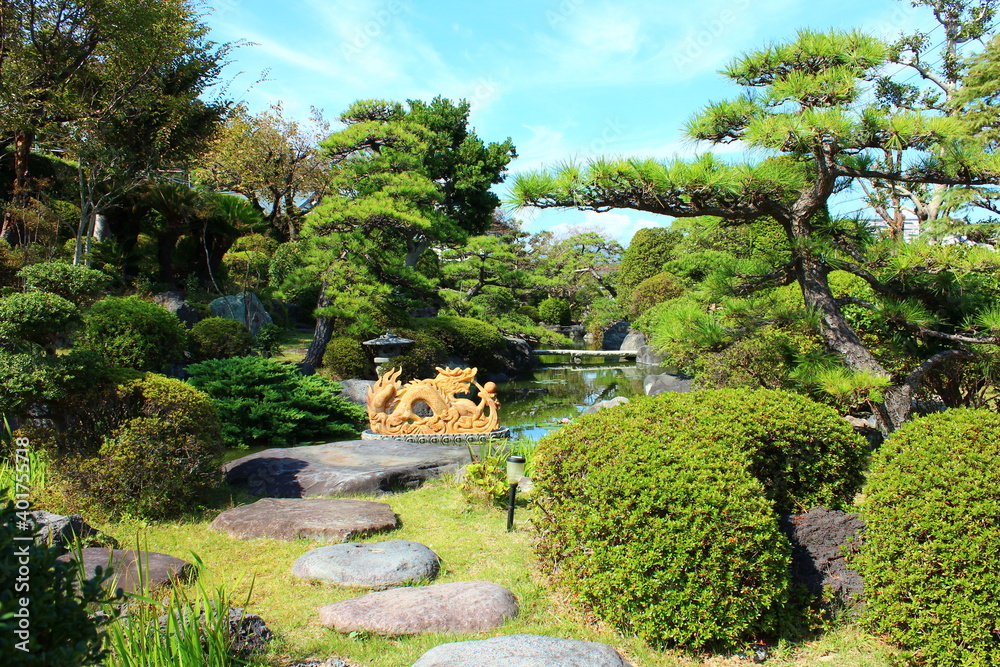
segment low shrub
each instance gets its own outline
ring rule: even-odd
[[[337,337],[330,340],[324,353],[323,360],[323,367],[326,373],[338,379],[365,378],[371,374],[371,359],[359,341],[348,337]]]
[[[789,599],[790,544],[780,528],[762,484],[750,474],[747,454],[729,443],[703,439],[672,427],[676,415],[669,400],[640,400],[579,419],[542,440],[537,448],[534,477],[539,508],[533,520],[539,535],[535,548],[543,568],[560,587],[574,593],[583,605],[624,632],[636,634],[650,643],[698,650],[731,648],[752,638],[775,633]]]
[[[1000,660],[1000,513],[1000,487],[997,470],[1000,459],[1000,415],[987,410],[953,409],[909,422],[889,437],[873,457],[861,513],[866,525],[862,547],[854,563],[864,578],[865,602],[864,623],[877,634],[886,636],[911,652],[911,663],[947,667],[996,665]]]
[[[491,371],[497,364],[497,355],[506,349],[506,343],[500,330],[492,324],[473,318],[450,316],[440,316],[432,318],[419,318],[415,320],[417,329],[441,342],[450,354],[460,357],[470,364]]]
[[[186,331],[178,318],[160,306],[133,296],[129,297],[107,297],[93,305],[85,315],[83,337],[80,347],[98,353],[108,365],[118,366],[145,371],[160,371],[181,360],[186,344]]]
[[[253,347],[266,357],[270,357],[281,351],[282,327],[272,323],[265,323],[259,328],[254,340]]]
[[[26,344],[39,346],[53,354],[58,345],[81,320],[80,312],[72,302],[56,294],[45,292],[29,292],[9,295],[0,299],[0,341],[5,342],[16,348],[22,347]]]
[[[401,368],[401,376],[404,380],[430,378],[436,375],[435,368],[446,365],[449,353],[445,345],[437,336],[425,332],[408,329],[395,330],[398,335],[415,341],[409,350],[391,360],[385,368]]]
[[[213,359],[220,359],[238,356],[246,356],[252,349],[254,342],[254,338],[243,324],[236,320],[218,317],[213,317],[199,321],[193,326],[189,333],[189,348],[194,361],[203,361]]]
[[[570,305],[566,300],[554,297],[549,297],[542,301],[538,307],[538,315],[541,321],[547,324],[554,325],[569,325],[571,321]]]
[[[0,567],[0,649],[11,663],[27,667],[48,667],[55,665],[70,667],[104,664],[101,630],[114,617],[90,615],[91,604],[117,602],[102,590],[101,584],[112,575],[103,571],[92,578],[80,580],[77,568],[74,564],[57,560],[61,550],[57,547],[37,545],[31,540],[17,540],[28,534],[17,526],[22,519],[13,503],[7,502],[0,511],[0,553],[4,554],[4,567]],[[26,628],[21,622],[25,617],[18,614],[21,608],[20,599],[30,596]],[[24,555],[20,565],[16,565],[18,552]]]
[[[678,297],[684,292],[685,288],[683,281],[672,273],[666,272],[661,272],[640,282],[631,293],[628,304],[629,308],[629,315],[633,318],[637,317],[654,305]]]
[[[81,265],[75,265],[64,262],[45,262],[24,267],[16,274],[25,281],[25,287],[29,290],[55,293],[79,306],[87,305],[110,286],[111,278],[103,272]]]
[[[229,359],[212,360],[188,366],[190,384],[209,395],[214,403],[222,423],[222,436],[227,445],[233,447],[266,446],[283,446],[305,441],[356,437],[366,418],[365,410],[341,397],[338,385],[318,375],[304,376],[294,366],[262,357],[237,357]]]

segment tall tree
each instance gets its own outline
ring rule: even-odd
[[[437,97],[429,103],[412,100],[405,105],[377,100],[358,101],[339,118],[345,127],[332,135],[322,144],[332,164],[330,193],[307,219],[305,234],[315,240],[313,265],[325,282],[319,300],[316,332],[304,362],[318,366],[331,333],[331,321],[321,314],[345,286],[336,284],[328,270],[349,261],[384,283],[406,289],[425,281],[415,269],[420,256],[432,246],[464,243],[470,234],[483,234],[493,223],[493,213],[500,201],[489,189],[503,180],[508,162],[517,155],[511,141],[484,143],[468,126],[469,104]]]
[[[766,275],[747,276],[745,283],[764,285],[799,283],[805,306],[815,314],[824,343],[851,370],[892,379],[892,384],[875,406],[882,430],[890,433],[911,415],[913,393],[926,374],[944,362],[971,355],[966,345],[1000,342],[995,330],[963,329],[961,324],[947,323],[940,329],[933,318],[910,318],[898,306],[907,300],[897,281],[879,279],[871,269],[881,258],[867,256],[852,226],[831,219],[826,210],[833,194],[861,177],[905,184],[994,185],[1000,172],[995,159],[971,139],[960,121],[950,117],[872,104],[869,85],[889,59],[886,45],[862,33],[801,31],[794,41],[765,48],[736,59],[723,73],[747,91],[736,99],[711,104],[687,125],[690,137],[719,144],[740,141],[752,148],[779,156],[754,164],[733,164],[705,155],[692,161],[594,160],[585,167],[569,167],[557,173],[535,173],[518,176],[514,189],[515,202],[527,206],[597,209],[628,208],[676,217],[719,216],[731,225],[750,224],[766,215],[781,224],[792,248],[791,260]],[[830,284],[828,275],[837,268],[862,278],[894,310],[885,309],[903,335],[949,341],[954,347],[934,354],[906,375],[894,377],[857,334]],[[919,158],[890,170],[879,170],[871,155],[900,146]],[[929,270],[918,264],[907,269]]]

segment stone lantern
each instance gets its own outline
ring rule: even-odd
[[[376,372],[380,377],[382,372],[382,365],[386,364],[412,347],[415,341],[401,337],[387,331],[384,335],[374,339],[366,341],[362,343],[370,352],[377,367]]]

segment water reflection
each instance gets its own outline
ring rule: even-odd
[[[620,396],[630,398],[643,395],[643,381],[646,375],[671,371],[653,366],[638,366],[634,363],[624,363],[618,360],[588,359],[580,363],[557,363],[566,357],[541,357],[543,366],[530,375],[498,386],[498,397],[501,402],[500,414],[501,424],[510,428],[515,436],[521,435],[537,440],[551,430],[562,425],[561,420],[572,418],[593,404]]]

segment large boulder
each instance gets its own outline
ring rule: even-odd
[[[153,301],[167,310],[173,313],[184,323],[185,327],[189,329],[201,319],[198,310],[184,299],[184,295],[180,292],[176,291],[169,291],[157,294],[153,297]]]
[[[119,588],[126,592],[137,592],[171,584],[174,581],[186,582],[191,580],[197,572],[193,564],[178,558],[161,553],[142,551],[126,551],[93,547],[80,550],[85,579],[94,577],[98,567],[105,571],[110,567],[114,573],[105,586],[109,588]],[[68,562],[77,561],[77,551],[58,556],[60,561]]]
[[[631,351],[633,350],[637,351],[643,346],[647,345],[647,339],[645,335],[638,331],[630,330],[624,338],[619,348],[618,349]]]
[[[658,374],[654,375],[648,375],[644,378],[643,385],[645,395],[652,396],[666,392],[688,392],[692,390],[692,380],[677,375],[669,374]]]
[[[320,623],[342,633],[363,631],[381,635],[405,635],[436,632],[447,633],[472,633],[491,630],[517,614],[517,601],[513,594],[505,587],[489,582],[473,581],[398,588],[373,593],[325,606],[320,609]]]
[[[804,585],[815,597],[822,598],[826,591],[831,591],[836,603],[843,606],[859,600],[863,591],[863,582],[860,574],[848,568],[845,558],[845,552],[855,552],[859,549],[861,532],[864,528],[864,523],[857,514],[817,507],[806,513],[783,517],[781,521],[782,528],[790,537],[793,547],[793,578]]]
[[[313,549],[297,559],[292,566],[292,574],[300,579],[327,582],[343,587],[382,589],[433,579],[438,573],[440,559],[431,549],[420,543],[404,540],[393,540],[375,543],[344,543]]]
[[[327,542],[344,542],[352,538],[397,528],[397,518],[388,504],[360,500],[332,499],[264,498],[253,503],[226,510],[216,517],[209,526],[210,530],[225,532],[239,539],[268,538],[282,540],[308,539]]]
[[[630,323],[625,321],[617,321],[603,331],[603,337],[600,343],[602,350],[616,350],[623,349],[622,344],[628,335],[630,330]]]
[[[239,294],[221,297],[212,301],[209,305],[211,311],[215,316],[238,320],[247,327],[254,336],[264,324],[272,324],[273,320],[256,294],[249,292],[243,292]]]
[[[276,498],[298,498],[310,496],[333,496],[375,494],[417,487],[428,479],[453,471],[471,462],[467,448],[444,445],[408,443],[394,440],[378,441],[355,440],[321,445],[268,449],[235,460],[223,466],[228,483],[243,487],[255,495]]]
[[[119,546],[116,540],[87,524],[80,514],[65,516],[40,510],[29,513],[35,526],[34,540],[37,545],[50,544],[64,553],[72,548],[76,542],[88,547],[99,546],[116,548]]]
[[[600,643],[523,634],[516,634],[485,639],[442,644],[427,651],[412,667],[630,667],[630,663],[626,661],[610,646]]]
[[[637,348],[637,354],[636,361],[638,365],[659,366],[663,364],[664,358],[663,354],[658,352],[649,344],[645,344]]]
[[[505,337],[506,345],[506,352],[502,354],[502,358],[504,365],[504,373],[509,376],[515,376],[524,374],[529,372],[538,366],[539,362],[537,356],[533,354],[532,349],[529,343],[523,339],[512,337]]]

